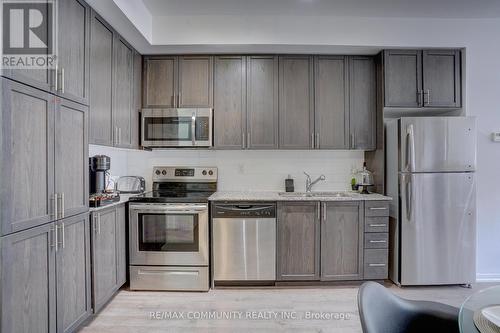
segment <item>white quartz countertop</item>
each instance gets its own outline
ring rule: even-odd
[[[346,191],[344,192],[311,192],[311,195],[300,192],[291,192],[281,195],[279,194],[285,192],[271,191],[218,191],[208,198],[211,201],[389,201],[393,199],[390,197],[375,193],[365,194],[361,194],[357,192]]]

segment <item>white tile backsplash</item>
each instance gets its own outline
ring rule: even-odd
[[[240,150],[236,151],[194,150],[164,150],[144,151],[120,149],[109,147],[90,145],[89,155],[103,154],[111,157],[111,175],[115,176],[130,175],[143,176],[146,180],[147,189],[151,188],[153,166],[217,166],[219,175],[218,189],[224,191],[251,190],[269,191],[274,190],[284,190],[284,179],[290,174],[295,180],[295,191],[303,191],[305,187],[305,178],[303,171],[308,172],[314,178],[323,173],[326,177],[326,181],[318,183],[313,189],[318,190],[348,190],[352,168],[361,169],[365,154],[361,151],[288,151],[278,150],[260,151]]]

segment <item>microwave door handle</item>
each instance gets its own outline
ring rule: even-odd
[[[195,136],[196,128],[196,112],[194,112],[192,113],[191,122],[191,130],[192,146],[195,146],[195,142],[196,140]]]

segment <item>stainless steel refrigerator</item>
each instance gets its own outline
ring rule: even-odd
[[[469,284],[475,281],[476,231],[476,126],[474,117],[406,117],[386,122],[386,194],[392,196],[390,226],[390,279],[401,285],[422,285]]]

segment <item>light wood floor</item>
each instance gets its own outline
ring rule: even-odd
[[[357,286],[332,286],[327,287],[302,287],[267,289],[218,289],[205,293],[165,292],[133,292],[122,289],[116,296],[100,313],[94,320],[80,331],[85,333],[138,332],[298,332],[329,332],[348,333],[361,332],[357,308]],[[432,300],[458,306],[471,294],[493,284],[478,284],[469,289],[457,286],[401,288],[387,284],[390,290],[403,297],[410,299]],[[220,313],[233,311],[242,315],[242,319],[206,319],[200,320],[185,318],[200,315],[202,311]],[[150,319],[151,312],[184,313],[185,319]],[[347,315],[349,319],[306,319],[307,313],[315,313]],[[246,318],[253,310],[262,317],[265,313],[275,312],[278,319],[254,319]],[[295,314],[296,319],[285,319],[280,316]]]

